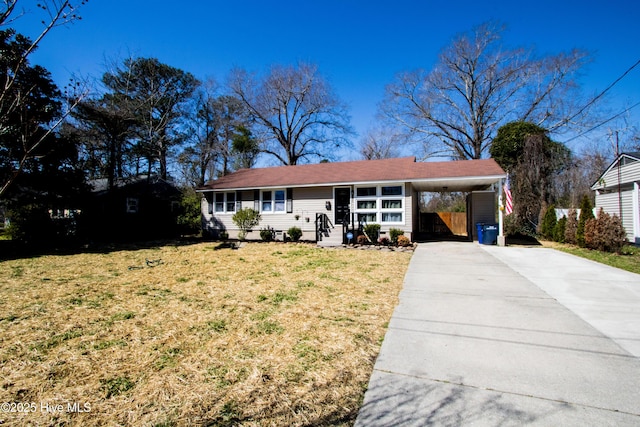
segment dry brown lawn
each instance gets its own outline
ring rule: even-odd
[[[321,249],[305,244],[251,243],[238,250],[217,248],[216,242],[69,255],[52,255],[0,262],[0,417],[2,425],[173,426],[210,425],[351,425],[355,419],[410,259],[410,253]]]

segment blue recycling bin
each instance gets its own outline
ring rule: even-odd
[[[483,228],[483,240],[481,244],[489,245],[493,245],[497,243],[498,229],[498,224],[485,224]]]
[[[476,226],[477,229],[478,243],[483,245],[484,223],[477,223]]]

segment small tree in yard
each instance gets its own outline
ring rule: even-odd
[[[565,227],[565,232],[564,239],[566,243],[573,244],[577,244],[577,239],[576,237],[578,224],[577,213],[575,209],[571,208],[568,213],[568,215]]]
[[[565,238],[567,222],[567,218],[568,217],[564,216],[559,220],[558,220],[554,228],[553,236],[553,240],[560,243],[564,243],[565,242]]]
[[[260,214],[255,210],[251,208],[244,208],[235,213],[232,218],[233,221],[240,230],[238,234],[238,240],[245,240],[248,232],[254,227],[258,225],[261,218]]]
[[[541,224],[541,233],[542,237],[550,240],[554,240],[554,231],[556,226],[557,220],[555,210],[555,205],[551,204],[546,210],[542,219]]]
[[[593,214],[593,210],[591,202],[588,196],[584,196],[581,203],[580,209],[581,209],[579,217],[578,222],[576,233],[576,241],[579,246],[584,247],[585,245],[585,226],[587,221],[594,218]]]

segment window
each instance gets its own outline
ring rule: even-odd
[[[129,213],[138,213],[138,198],[127,198],[126,201],[126,212]]]
[[[215,212],[224,212],[224,193],[216,193],[215,196]]]
[[[393,199],[389,200],[382,200],[382,209],[402,209],[402,200],[400,199]]]
[[[402,195],[402,186],[384,186],[386,187],[382,187],[382,191],[381,192],[382,196],[397,196]]]
[[[404,224],[404,185],[386,185],[384,186],[370,187],[356,187],[356,212],[359,221],[370,223]]]
[[[403,216],[402,212],[383,212],[382,215],[382,222],[385,223],[389,222],[390,223],[398,223],[402,222],[402,216]]]
[[[214,200],[214,211],[217,213],[232,213],[236,211],[236,194],[233,192],[225,193],[219,192],[215,193]]]
[[[356,196],[359,197],[368,197],[373,196],[374,198],[377,194],[377,187],[358,187],[356,191]]]
[[[283,190],[278,190],[274,192],[275,194],[275,212],[284,212],[285,210],[285,191]]]
[[[226,211],[229,212],[235,212],[236,202],[236,194],[234,193],[227,193],[226,196]]]
[[[262,191],[261,204],[261,212],[269,213],[271,212],[280,213],[284,213],[287,211],[287,207],[286,190],[270,190],[268,191]]]
[[[261,210],[264,212],[271,212],[272,210],[272,192],[270,191],[263,191],[262,194],[262,205]]]
[[[368,200],[360,201],[361,200],[357,201],[357,210],[373,209],[377,209],[377,201],[375,200]]]
[[[377,213],[358,213],[358,222],[371,223],[377,223]]]

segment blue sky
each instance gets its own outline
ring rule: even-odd
[[[83,19],[69,26],[55,29],[44,41],[31,61],[47,68],[59,85],[63,86],[72,74],[100,77],[105,69],[105,61],[129,56],[154,57],[165,63],[192,73],[199,79],[210,77],[222,82],[233,67],[242,67],[252,71],[264,71],[270,64],[291,64],[301,61],[317,63],[321,73],[328,78],[340,98],[350,106],[353,126],[361,136],[374,122],[378,103],[382,100],[385,87],[398,72],[420,68],[431,69],[439,52],[458,34],[489,20],[496,20],[507,25],[504,42],[508,46],[533,47],[541,54],[554,54],[576,48],[589,50],[595,57],[580,81],[586,94],[596,94],[603,90],[640,59],[640,3],[636,0],[564,0],[528,2],[503,1],[379,0],[271,1],[258,0],[192,1],[91,0],[79,10]],[[640,101],[640,65],[611,90],[605,106],[612,115]],[[17,30],[33,37],[37,28],[35,1],[23,0],[18,3],[28,13],[15,24]],[[631,110],[631,124],[640,125],[640,105]],[[592,139],[602,139],[608,128],[604,126],[588,135]]]

